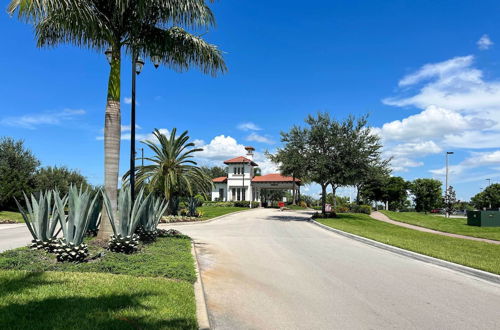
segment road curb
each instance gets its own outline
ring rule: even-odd
[[[396,247],[370,239],[346,232],[324,225],[310,218],[309,222],[322,228],[348,238],[394,253],[408,257],[417,260],[439,266],[475,277],[480,279],[498,284],[500,284],[500,276],[495,274],[480,270],[443,260],[432,257]]]
[[[207,330],[211,329],[208,313],[208,308],[206,304],[205,293],[202,280],[201,275],[197,254],[194,241],[191,241],[191,252],[193,256],[195,265],[196,276],[197,278],[194,284],[194,288],[196,304],[196,314],[198,325],[199,330]]]
[[[233,212],[213,218],[206,220],[197,221],[181,222],[173,222],[161,223],[158,225],[166,225],[164,226],[173,225],[177,226],[180,225],[189,225],[200,224],[204,224],[216,221],[226,217],[245,212],[254,211],[252,210],[257,210],[260,208],[254,208],[250,209],[250,208],[247,210],[242,210]]]

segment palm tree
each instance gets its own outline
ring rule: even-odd
[[[143,142],[154,152],[154,157],[143,158],[152,164],[138,167],[137,172],[137,181],[138,187],[147,186],[152,190],[161,191],[168,202],[180,195],[193,195],[194,189],[202,189],[207,190],[211,189],[212,184],[211,179],[202,168],[198,167],[196,162],[193,159],[196,152],[204,151],[200,148],[195,148],[195,143],[189,142],[189,138],[187,130],[177,137],[175,127],[168,137],[157,129],[153,133],[157,141],[147,141]],[[125,180],[129,177],[130,171],[125,174]]]
[[[120,98],[120,72],[122,48],[129,54],[135,53],[145,58],[150,58],[156,65],[163,64],[177,71],[184,71],[195,65],[205,73],[214,75],[227,70],[220,50],[215,46],[204,41],[201,37],[193,35],[182,28],[208,28],[215,24],[214,16],[204,0],[30,0],[11,0],[7,11],[12,15],[17,11],[19,19],[34,24],[38,47],[53,46],[63,43],[67,43],[101,52],[109,48],[111,52],[111,69],[109,75],[104,130],[104,149],[105,157],[104,186],[113,207],[116,211],[121,129]],[[108,220],[102,221],[99,238],[108,239],[112,229]]]

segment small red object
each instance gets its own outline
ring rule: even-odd
[[[278,205],[280,208],[285,207],[285,203],[283,202],[278,202]]]

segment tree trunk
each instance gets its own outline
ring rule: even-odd
[[[293,203],[291,204],[296,205],[296,196],[295,181],[295,177],[293,174],[293,181],[292,185],[293,189]]]
[[[325,210],[326,204],[326,190],[327,186],[326,184],[322,184],[321,186],[322,190],[322,208],[322,214],[326,214],[326,208]]]
[[[360,202],[360,193],[361,185],[357,185],[356,188],[357,188],[356,197],[356,204],[358,205],[362,204]]]
[[[337,206],[336,195],[336,189],[332,183],[331,187],[332,186],[333,203],[333,207],[335,210]]]
[[[120,46],[113,47],[111,67],[109,78],[107,101],[105,114],[104,137],[104,186],[105,192],[109,198],[115,215],[117,210],[118,191],[119,167],[121,128],[120,99],[120,67],[121,61]],[[102,212],[102,219],[98,234],[98,239],[107,240],[112,233],[112,228],[106,212]]]

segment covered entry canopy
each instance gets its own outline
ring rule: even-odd
[[[291,189],[296,186],[300,186],[301,182],[301,179],[280,175],[282,174],[267,174],[269,175],[256,176],[252,179],[252,183],[254,187],[259,188],[264,188],[268,189],[272,188],[279,189]]]

